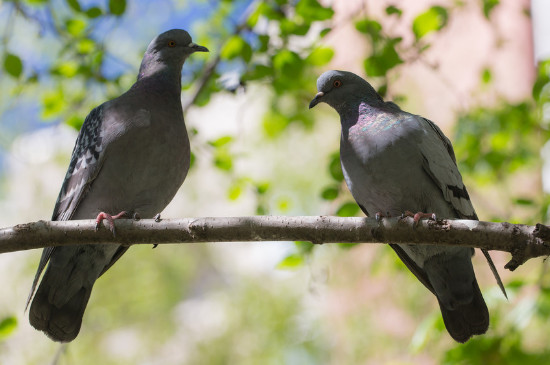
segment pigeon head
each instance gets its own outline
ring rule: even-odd
[[[359,76],[353,73],[345,71],[332,70],[324,73],[317,79],[317,86],[318,92],[309,105],[310,110],[319,103],[324,102],[328,104],[339,112],[357,103],[364,102],[372,105],[383,103],[383,100],[369,83]]]
[[[177,29],[172,29],[161,34],[151,41],[145,53],[140,69],[138,78],[145,76],[151,75],[166,68],[174,70],[180,73],[184,62],[188,56],[195,52],[206,52],[210,51],[206,47],[200,46],[192,42],[191,36],[185,30]]]

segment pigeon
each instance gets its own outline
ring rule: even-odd
[[[127,92],[93,109],[85,119],[76,141],[69,166],[51,220],[72,220],[96,218],[97,229],[103,219],[108,219],[114,235],[113,219],[137,216],[144,218],[151,218],[164,209],[173,198],[186,177],[190,164],[190,146],[183,115],[181,100],[181,73],[184,62],[193,52],[208,52],[207,48],[195,44],[186,30],[172,29],[157,36],[149,45],[144,55],[136,82]],[[81,245],[46,248],[43,252],[27,304],[32,300],[29,312],[29,322],[35,328],[43,332],[54,341],[67,342],[74,340],[80,331],[83,315],[95,281],[117,261],[127,250],[128,246],[101,244],[97,245]],[[44,275],[37,290],[37,283],[44,268]]]
[[[366,215],[387,216],[399,216],[406,212],[415,212],[415,222],[422,218],[436,216],[445,218],[478,219],[457,166],[452,144],[437,125],[425,118],[401,110],[397,104],[385,101],[366,80],[351,72],[333,70],[322,73],[317,82],[318,92],[309,105],[310,109],[323,101],[338,112],[342,125],[340,151],[341,165],[345,180],[354,198]],[[398,256],[423,285],[427,287],[437,298],[446,328],[453,339],[461,343],[468,341],[472,336],[484,334],[489,327],[489,313],[476,279],[472,264],[474,248],[425,245],[391,244]],[[504,288],[488,252],[483,251],[502,291]]]

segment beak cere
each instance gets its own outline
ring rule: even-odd
[[[313,108],[315,106],[320,102],[322,101],[321,98],[325,95],[324,92],[318,92],[312,100],[309,105],[309,109]]]
[[[190,42],[187,47],[193,50],[193,52],[209,52],[209,51],[206,47],[200,46],[192,42]]]

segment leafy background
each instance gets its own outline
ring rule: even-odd
[[[323,104],[311,112],[306,107],[315,93],[315,78],[326,69],[347,69],[367,77],[382,95],[399,103],[403,108],[436,121],[452,139],[461,170],[481,219],[488,220],[548,224],[547,167],[549,64],[541,61],[534,68],[529,1],[472,0],[439,2],[278,0],[198,1],[15,0],[0,2],[0,218],[4,226],[50,217],[78,130],[90,108],[123,92],[133,83],[144,50],[154,35],[171,28],[187,28],[196,43],[209,47],[211,54],[195,54],[183,67],[183,101],[193,149],[193,168],[179,193],[163,214],[167,217],[269,214],[354,216],[360,213],[343,182],[338,153],[340,127],[336,113]],[[477,274],[492,316],[490,332],[461,346],[453,342],[444,329],[436,301],[402,265],[388,247],[368,245],[326,245],[314,249],[308,242],[193,244],[183,246],[135,247],[96,284],[78,339],[66,347],[54,343],[28,326],[24,306],[40,253],[36,251],[1,255],[0,269],[0,364],[226,364],[427,364],[546,363],[549,359],[550,276],[543,260],[533,260],[513,273],[501,271],[511,300],[502,298],[480,254],[473,259]],[[496,264],[502,268],[508,256],[495,253]]]

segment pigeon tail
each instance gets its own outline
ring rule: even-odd
[[[439,304],[445,326],[448,332],[455,341],[462,343],[466,343],[473,335],[482,335],[488,330],[489,324],[489,313],[476,280],[472,283],[473,294],[473,298],[470,303],[456,306],[454,310],[449,309],[438,299]]]
[[[66,298],[60,303],[51,295],[52,289],[51,280],[51,276],[47,270],[30,306],[29,315],[30,324],[36,329],[42,331],[51,339],[58,342],[69,342],[75,339],[79,332],[81,327],[83,315],[93,287],[82,287],[75,292],[70,298]]]

